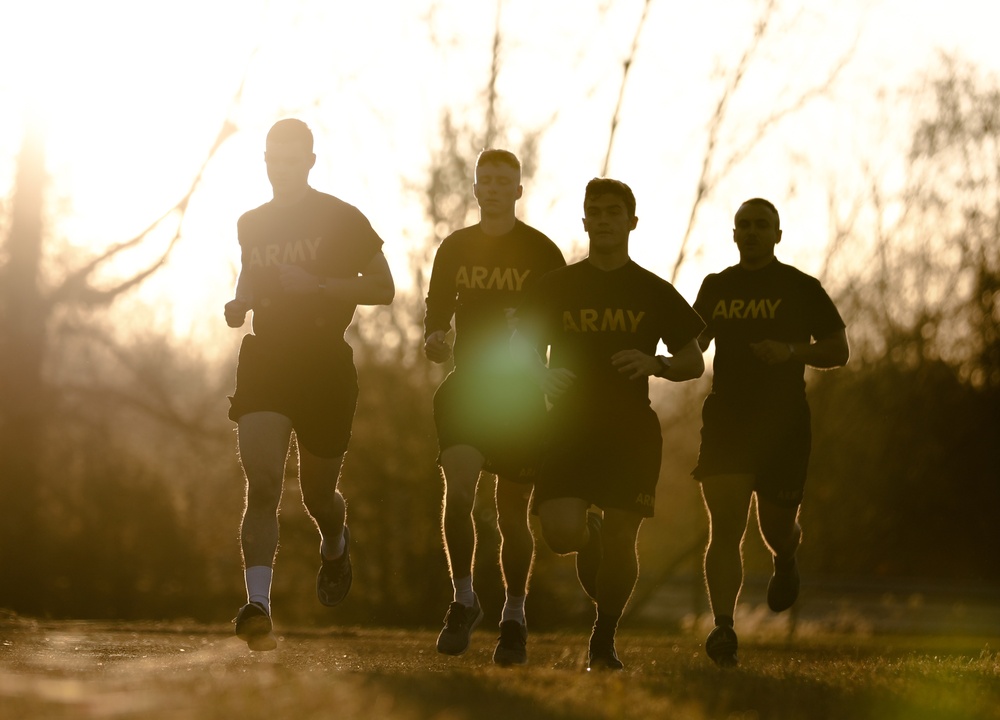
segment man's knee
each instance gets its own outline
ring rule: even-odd
[[[576,534],[571,532],[567,532],[565,528],[556,528],[548,527],[542,524],[542,532],[548,546],[553,552],[559,555],[563,555],[575,552],[581,549],[581,544]]]
[[[627,554],[635,552],[639,529],[642,522],[642,517],[633,513],[616,510],[609,510],[605,512],[602,530],[602,540],[606,554]]]
[[[731,547],[740,545],[746,533],[746,518],[727,516],[717,517],[713,516],[710,523],[709,534],[709,546],[722,546]]]
[[[444,473],[446,512],[470,513],[473,507],[478,483],[478,472],[474,474],[467,472],[454,471]]]
[[[540,512],[541,530],[547,545],[554,552],[561,555],[579,551],[586,542],[588,536],[585,514],[579,517],[557,512],[545,512],[543,508]]]
[[[266,507],[272,505],[276,508],[281,496],[284,477],[285,464],[284,457],[276,454],[271,457],[264,457],[260,455],[252,459],[243,456],[243,464],[247,490],[247,502],[249,506],[258,507]]]
[[[746,530],[748,516],[753,494],[754,477],[750,475],[730,475],[702,479],[702,491],[709,517],[709,539],[710,545],[714,544],[730,546],[741,542]]]
[[[276,513],[280,502],[282,491],[282,482],[273,478],[256,478],[247,480],[246,511],[252,514],[267,514]]]
[[[472,512],[472,507],[476,500],[476,488],[479,483],[479,468],[473,464],[465,463],[444,462],[441,467],[441,473],[444,478],[445,511],[449,513],[455,512],[464,514]]]
[[[520,548],[525,552],[529,552],[533,546],[535,541],[534,535],[525,514],[514,518],[498,516],[498,527],[500,538],[504,548],[508,550]]]
[[[758,517],[761,534],[768,545],[773,551],[786,552],[793,551],[801,541],[802,534],[798,519],[798,508],[791,508],[779,506],[769,502],[758,499]]]
[[[528,514],[530,491],[531,487],[518,484],[498,478],[495,496],[496,503],[498,524],[501,534],[524,533],[528,527]]]

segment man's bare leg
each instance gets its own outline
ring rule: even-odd
[[[445,618],[445,626],[438,637],[437,646],[439,652],[454,655],[462,654],[468,647],[471,633],[481,620],[483,613],[473,589],[473,576],[476,535],[472,514],[479,477],[485,458],[477,449],[467,445],[457,445],[442,450],[440,458],[445,487],[442,515],[442,531],[445,549],[454,590],[454,599]]]
[[[753,475],[737,474],[703,478],[701,482],[702,492],[709,518],[709,537],[704,566],[707,587],[716,627],[706,642],[706,652],[718,665],[731,666],[737,664],[737,637],[734,630],[734,613],[744,576],[742,551],[755,479]]]
[[[238,440],[239,456],[246,478],[246,502],[240,530],[240,538],[248,600],[236,618],[236,634],[254,650],[270,650],[277,646],[271,628],[270,590],[279,534],[277,514],[282,492],[284,471],[291,431],[291,422],[285,416],[270,412],[257,412],[243,415],[238,422]]]

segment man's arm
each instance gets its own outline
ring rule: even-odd
[[[668,359],[646,354],[636,349],[622,350],[612,356],[612,362],[619,372],[628,374],[629,379],[637,379],[645,377],[656,376],[676,382],[680,382],[700,377],[704,371],[704,359],[697,339],[692,339]]]
[[[424,348],[425,356],[434,363],[443,363],[450,359],[452,355],[452,347],[447,341],[447,333],[442,330],[432,331],[426,338]]]
[[[842,329],[832,335],[817,339],[811,343],[789,343],[789,353],[794,359],[807,365],[819,369],[830,369],[845,366],[850,358],[849,342],[846,333],[846,329]]]
[[[332,278],[318,277],[309,273],[297,265],[285,264],[279,266],[279,278],[283,288],[287,292],[295,294],[319,294],[346,303],[357,305],[387,305],[393,300],[395,291],[394,282],[384,254],[379,250],[359,276],[351,278]]]
[[[564,368],[548,368],[532,342],[515,328],[510,340],[510,352],[515,363],[532,378],[545,395],[551,398],[557,398],[564,394],[572,385],[576,378],[573,372]]]
[[[751,348],[758,358],[771,365],[786,362],[798,362],[819,369],[829,369],[845,366],[851,354],[845,328],[830,335],[811,342],[786,343],[772,340],[767,340],[751,344]]]
[[[252,309],[253,301],[252,295],[246,287],[242,268],[237,282],[234,299],[226,303],[224,310],[227,323],[230,327],[237,328],[242,326],[245,321],[246,313]]]
[[[705,368],[704,358],[700,344],[700,340],[696,338],[691,340],[670,358],[670,367],[664,372],[659,374],[660,377],[676,382],[680,382],[698,378],[703,375]]]
[[[424,351],[427,358],[436,364],[444,363],[452,357],[452,346],[447,340],[448,333],[451,329],[451,321],[455,312],[457,293],[454,281],[454,273],[449,251],[450,245],[447,237],[436,252],[428,285],[428,292],[425,302],[424,331],[425,340]]]

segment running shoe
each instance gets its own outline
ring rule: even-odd
[[[795,557],[793,556],[790,561],[779,562],[777,558],[774,559],[774,571],[767,588],[767,602],[770,609],[774,612],[781,612],[792,607],[798,597],[800,588],[800,577]]]
[[[726,626],[716,626],[708,637],[705,644],[706,653],[719,667],[735,667],[738,663],[737,651],[739,646],[737,636],[733,628]]]
[[[527,662],[526,644],[527,638],[527,631],[525,625],[515,620],[502,621],[499,627],[500,631],[498,642],[493,657],[494,663],[501,666],[522,665]]]
[[[272,630],[272,622],[264,606],[256,602],[250,602],[242,607],[233,621],[237,637],[246,642],[250,650],[259,651],[267,651],[274,650],[277,646],[277,642]]]
[[[614,637],[606,638],[593,635],[590,640],[588,663],[588,669],[595,670],[604,670],[619,671],[624,669],[624,665],[617,656],[614,643]]]
[[[474,595],[474,605],[469,607],[457,602],[451,603],[444,620],[445,624],[437,640],[437,650],[441,653],[451,655],[461,655],[468,649],[472,632],[483,619],[483,613],[477,596]]]
[[[587,512],[587,524],[589,531],[589,539],[585,547],[576,553],[576,566],[579,582],[589,597],[596,601],[597,597],[597,578],[603,555],[602,530],[603,518],[598,512]]]
[[[350,529],[344,525],[344,553],[339,557],[332,560],[326,559],[321,555],[321,565],[317,577],[316,586],[317,596],[321,604],[331,608],[343,602],[351,587],[353,576],[350,555]]]

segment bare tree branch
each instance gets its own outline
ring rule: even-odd
[[[838,193],[831,182],[828,193],[827,200],[828,215],[831,226],[822,266],[817,275],[818,279],[825,285],[832,266],[836,258],[847,246],[852,236],[852,230],[856,225],[862,210],[862,202],[859,197],[853,201],[845,216],[836,212],[839,201]]]
[[[501,67],[501,53],[502,41],[501,22],[502,0],[497,0],[496,7],[494,36],[491,52],[491,60],[489,80],[487,86],[487,104],[485,144],[489,148],[495,143],[498,130],[497,109],[497,83]]]
[[[607,148],[600,175],[607,176],[609,169],[610,160],[621,112],[627,82],[631,68],[637,55],[639,40],[646,23],[651,0],[645,0],[640,18],[635,31],[629,53],[623,62],[623,71],[616,105],[612,117]]]
[[[700,173],[697,183],[685,231],[680,244],[670,277],[670,281],[675,283],[681,267],[686,259],[687,248],[701,204],[705,201],[713,189],[717,178],[713,176],[712,169],[721,130],[728,116],[728,108],[730,100],[740,86],[747,70],[756,54],[774,12],[775,0],[771,0],[766,6],[754,28],[754,32],[750,42],[725,83],[714,112],[708,123],[708,136]]]
[[[671,282],[676,282],[680,271],[687,257],[689,245],[699,210],[723,180],[758,147],[766,136],[774,130],[783,120],[801,110],[812,101],[827,94],[855,54],[858,41],[857,35],[852,44],[841,56],[822,80],[798,94],[787,103],[771,112],[758,122],[750,138],[737,144],[727,156],[719,158],[720,136],[729,119],[731,100],[741,86],[752,63],[756,59],[776,13],[777,0],[770,0],[762,10],[749,43],[738,61],[729,74],[707,127],[707,140],[701,168],[684,233],[670,275]]]
[[[53,290],[48,299],[49,306],[70,302],[91,306],[107,304],[123,292],[140,284],[164,265],[182,235],[183,220],[192,197],[201,183],[208,166],[224,143],[236,132],[235,112],[241,103],[250,63],[230,104],[230,108],[214,142],[187,190],[177,203],[138,234],[129,240],[113,244],[108,249],[66,276],[57,288]],[[179,215],[176,229],[164,252],[152,263],[132,276],[107,288],[97,289],[90,284],[90,278],[100,267],[126,250],[139,246],[159,226],[175,214]]]
[[[88,405],[104,403],[133,409],[183,434],[190,439],[201,441],[220,437],[218,429],[205,422],[214,412],[213,404],[223,389],[216,387],[215,391],[194,396],[184,409],[177,390],[177,384],[164,369],[159,346],[145,346],[140,342],[126,349],[105,333],[90,328],[82,335],[90,350],[106,353],[105,362],[91,364],[97,367],[114,368],[106,371],[114,378],[112,382],[95,378],[90,381],[59,382],[59,391],[66,397],[74,396],[86,399]],[[140,392],[130,391],[129,386],[141,388]]]
[[[855,54],[857,43],[857,38],[854,44],[844,53],[823,81],[805,90],[787,105],[773,112],[759,122],[750,140],[739,144],[736,149],[724,162],[718,172],[714,173],[716,180],[711,186],[717,185],[717,180],[725,176],[737,165],[744,160],[781,121],[799,111],[814,100],[828,94],[836,80]]]

